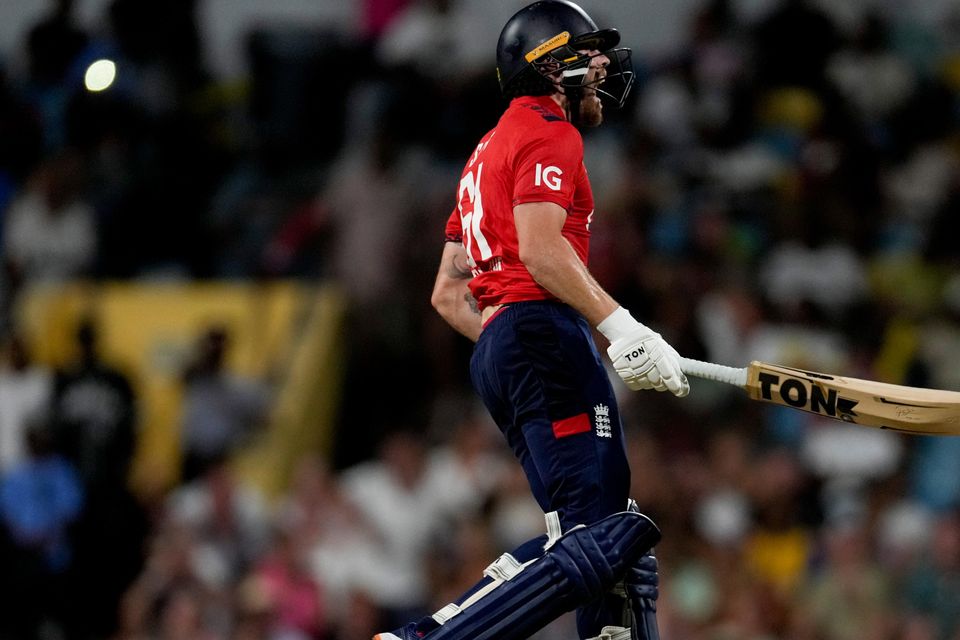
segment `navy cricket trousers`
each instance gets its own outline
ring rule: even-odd
[[[626,509],[629,491],[630,477],[620,418],[611,384],[585,319],[568,305],[553,301],[531,301],[509,304],[487,324],[475,346],[470,365],[473,384],[524,469],[534,496],[544,512],[558,511],[564,532],[577,524],[591,524],[608,515]]]

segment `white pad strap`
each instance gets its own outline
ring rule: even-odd
[[[526,563],[521,563],[509,553],[504,553],[484,570],[484,575],[493,581],[479,589],[461,604],[451,603],[443,607],[432,615],[433,619],[442,625],[487,595],[501,584],[511,580],[517,575],[528,565],[540,558],[535,558]],[[563,535],[558,513],[556,511],[545,514],[547,530],[547,541],[544,546],[544,550],[548,549]]]
[[[432,615],[433,619],[437,622],[442,625],[456,615],[462,612],[462,607],[461,607],[454,603],[450,603],[442,608]]]
[[[563,533],[557,510],[545,514],[547,533],[548,538],[544,546],[544,550],[548,549],[560,538]]]
[[[496,581],[506,581],[511,579],[519,573],[526,565],[521,563],[509,553],[504,553],[484,570],[484,575],[489,577]]]
[[[487,595],[501,584],[512,579],[522,571],[525,567],[538,559],[536,558],[526,563],[521,563],[509,553],[504,553],[484,570],[483,574],[493,580],[473,594],[460,605],[453,603],[448,604],[432,615],[437,622],[442,625]]]
[[[631,640],[631,630],[628,628],[612,626],[606,626],[601,630],[601,634],[595,638],[587,639],[590,640]]]

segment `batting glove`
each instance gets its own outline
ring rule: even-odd
[[[659,391],[668,390],[678,397],[685,397],[689,392],[689,383],[681,368],[679,355],[660,335],[636,320],[626,309],[619,307],[596,327],[610,342],[607,352],[617,373],[631,390],[653,389]]]

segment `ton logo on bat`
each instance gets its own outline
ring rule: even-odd
[[[854,410],[859,401],[840,397],[835,389],[824,390],[821,386],[802,379],[787,377],[781,382],[781,377],[770,373],[760,372],[758,377],[762,399],[775,402],[773,392],[777,393],[784,404],[810,412],[820,414],[850,422],[855,423],[857,415]]]

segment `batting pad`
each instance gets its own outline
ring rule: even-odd
[[[452,606],[443,610],[441,626],[427,635],[430,640],[524,640],[559,616],[599,597],[622,581],[628,569],[660,539],[660,531],[649,518],[637,512],[622,512],[607,517],[592,525],[576,527],[561,536],[545,550],[544,555],[507,573],[486,593],[461,607]]]

